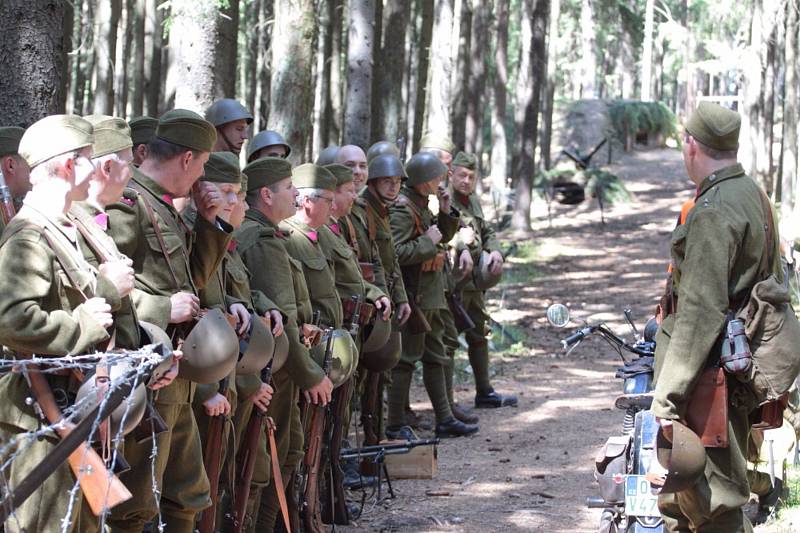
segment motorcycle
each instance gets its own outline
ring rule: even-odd
[[[568,354],[589,335],[599,335],[619,354],[623,364],[617,369],[616,378],[623,380],[623,393],[615,399],[615,407],[624,411],[621,435],[610,436],[596,458],[596,470],[595,475],[600,487],[600,496],[587,498],[587,507],[603,509],[598,533],[660,533],[666,531],[658,509],[657,500],[645,475],[649,469],[658,430],[658,424],[650,408],[652,404],[656,323],[654,319],[649,320],[641,335],[632,320],[630,310],[626,308],[624,315],[631,328],[635,341],[629,342],[617,335],[602,322],[584,326],[561,341],[563,348]],[[547,311],[548,322],[558,327],[565,327],[569,322],[569,309],[562,304],[553,304]]]

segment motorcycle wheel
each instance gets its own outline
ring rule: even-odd
[[[613,509],[605,508],[602,513],[600,520],[600,524],[598,529],[598,533],[620,533],[620,529],[622,518],[620,514]]]

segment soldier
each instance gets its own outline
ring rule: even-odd
[[[0,132],[0,172],[8,188],[17,210],[22,207],[22,199],[31,188],[29,176],[31,171],[28,165],[18,152],[19,143],[25,131],[22,127],[1,127]],[[2,221],[0,221],[0,233],[2,230]]]
[[[392,372],[392,385],[389,396],[389,417],[386,432],[389,438],[408,437],[410,430],[404,427],[404,409],[407,404],[411,379],[417,361],[422,360],[424,383],[434,409],[436,420],[436,435],[442,437],[453,437],[471,434],[478,430],[478,426],[464,423],[454,418],[447,395],[445,368],[449,363],[442,338],[445,326],[441,317],[442,310],[446,309],[444,269],[445,253],[442,243],[451,240],[458,226],[459,212],[451,207],[449,194],[439,186],[447,171],[447,167],[431,154],[420,153],[411,158],[406,168],[408,178],[396,202],[390,208],[391,227],[398,261],[403,271],[404,283],[412,308],[412,317],[402,335],[402,358]],[[435,216],[428,208],[428,197],[435,194],[439,201],[439,213]]]
[[[377,157],[383,155],[391,155],[399,159],[401,154],[399,149],[394,143],[387,141],[379,141],[370,146],[366,154],[368,165]]]
[[[132,148],[133,154],[133,165],[137,167],[147,158],[147,146],[155,137],[156,130],[158,125],[158,120],[154,118],[146,116],[131,118],[129,124],[131,131],[131,137],[133,144]]]
[[[459,258],[465,254],[469,254],[471,263],[478,266],[483,252],[488,253],[488,262],[486,266],[493,275],[501,275],[504,260],[494,230],[484,217],[479,199],[475,194],[477,161],[475,155],[459,152],[452,162],[451,192],[466,227],[460,230],[453,243]],[[492,331],[487,322],[488,318],[483,292],[476,286],[473,275],[465,272],[465,276],[455,289],[462,291],[462,303],[475,327],[466,331],[465,335],[468,345],[468,354],[476,385],[475,408],[495,408],[518,405],[516,397],[509,395],[502,395],[494,391],[489,378],[489,350],[486,336]]]
[[[106,328],[112,326],[111,304],[95,294],[99,285],[113,286],[112,282],[87,264],[77,248],[77,231],[66,216],[73,201],[85,200],[94,169],[92,162],[93,129],[90,123],[76,116],[53,115],[34,123],[24,134],[19,144],[19,153],[31,170],[30,178],[31,190],[26,196],[22,208],[7,227],[0,244],[0,285],[3,297],[0,301],[0,340],[14,359],[29,359],[32,354],[55,357],[87,353],[104,348],[110,338]],[[8,372],[0,378],[0,438],[8,445],[22,438],[12,450],[17,454],[4,474],[6,484],[17,486],[56,446],[57,440],[50,436],[29,440],[24,438],[25,433],[41,431],[45,425],[27,400],[33,394],[22,372]],[[65,531],[74,531],[79,503],[70,507],[70,491],[76,481],[69,466],[63,462],[5,523],[5,531],[51,532],[62,531],[62,520],[66,521]],[[46,374],[46,380],[52,390],[66,397],[71,371],[65,370]]]
[[[326,166],[335,163],[336,157],[340,148],[339,146],[335,145],[330,145],[322,150],[314,164],[321,166]]]
[[[763,193],[736,160],[740,122],[738,113],[708,102],[702,102],[689,118],[684,137],[683,156],[689,178],[697,187],[696,201],[684,224],[677,227],[672,236],[673,280],[672,296],[677,298],[677,311],[663,319],[657,339],[656,366],[656,382],[652,409],[666,438],[672,439],[672,420],[686,420],[688,402],[695,384],[706,367],[716,361],[717,340],[724,329],[728,312],[737,306],[759,279],[759,265],[766,250],[766,223]],[[749,415],[756,405],[755,399],[745,384],[728,377],[728,420],[729,446],[725,448],[707,448],[705,474],[694,486],[681,492],[659,495],[659,508],[670,531],[751,531],[751,526],[741,510],[750,497],[746,473],[746,446],[750,425]]]
[[[225,98],[216,101],[206,110],[205,118],[216,127],[217,137],[213,150],[217,152],[228,151],[238,155],[244,143],[248,137],[248,127],[253,121],[253,115],[237,100]]]
[[[277,132],[268,130],[257,133],[248,145],[247,152],[247,159],[248,163],[264,157],[273,157],[287,159],[291,153],[291,148],[281,135]]]
[[[289,480],[303,454],[303,439],[298,402],[300,389],[307,391],[313,403],[328,404],[333,387],[331,382],[311,358],[307,347],[301,342],[300,325],[312,322],[312,311],[300,265],[288,256],[285,246],[287,235],[277,224],[295,214],[297,192],[292,182],[292,169],[289,162],[279,158],[262,158],[249,163],[243,171],[248,177],[247,203],[250,207],[237,237],[239,250],[251,275],[250,284],[252,289],[261,292],[285,313],[284,329],[289,341],[289,355],[285,366],[273,375],[275,391],[267,414],[276,422],[276,453],[281,469],[282,479]],[[275,479],[274,474],[271,483],[263,492],[257,522],[258,530],[269,530],[273,528],[279,507]]]
[[[434,154],[441,162],[447,166],[448,170],[448,180],[452,175],[452,163],[456,148],[452,141],[446,136],[437,134],[433,132],[426,132],[420,140],[420,152],[426,152]]]
[[[350,168],[353,173],[356,191],[360,193],[366,182],[368,175],[368,166],[366,156],[364,152],[360,147],[353,145],[345,145],[340,148],[336,154],[335,163],[342,164]]]
[[[132,295],[139,318],[165,329],[177,341],[186,337],[200,311],[197,291],[206,285],[221,261],[231,237],[231,227],[217,216],[222,206],[221,197],[216,191],[207,191],[198,204],[198,217],[192,232],[173,206],[173,199],[186,196],[203,173],[205,163],[216,140],[214,126],[192,111],[176,109],[167,112],[160,119],[155,138],[148,146],[148,154],[124,193],[122,201],[108,207],[108,230],[121,252],[131,258],[136,275],[136,288]],[[208,479],[204,470],[199,434],[191,406],[196,384],[179,376],[172,384],[158,391],[154,405],[169,430],[141,443],[127,437],[125,444],[126,457],[133,468],[123,475],[123,481],[133,492],[144,496],[115,507],[109,521],[112,531],[141,531],[160,511],[169,531],[194,531],[195,515],[210,505]],[[160,507],[152,490],[154,482],[161,492]]]

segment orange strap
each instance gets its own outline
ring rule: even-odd
[[[272,418],[268,416],[267,421],[267,426],[271,460],[273,475],[279,503],[285,526],[287,533],[291,533],[291,526],[284,485],[277,455],[277,448],[274,434],[276,429],[275,424]]]
[[[689,213],[695,205],[695,199],[690,199],[685,202],[682,206],[679,221],[678,226],[685,224],[687,218]],[[670,274],[673,270],[673,265],[670,263],[668,270]]]

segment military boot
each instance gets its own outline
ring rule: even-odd
[[[516,397],[512,395],[503,395],[498,393],[492,389],[477,393],[475,397],[475,408],[498,408],[508,406],[517,406],[518,402]]]
[[[440,438],[449,438],[466,436],[477,432],[479,428],[478,425],[466,424],[458,420],[454,417],[451,417],[436,424],[436,436]]]
[[[466,424],[477,424],[480,418],[475,414],[471,412],[464,409],[457,404],[453,403],[451,406],[451,410],[455,418],[462,422]]]

